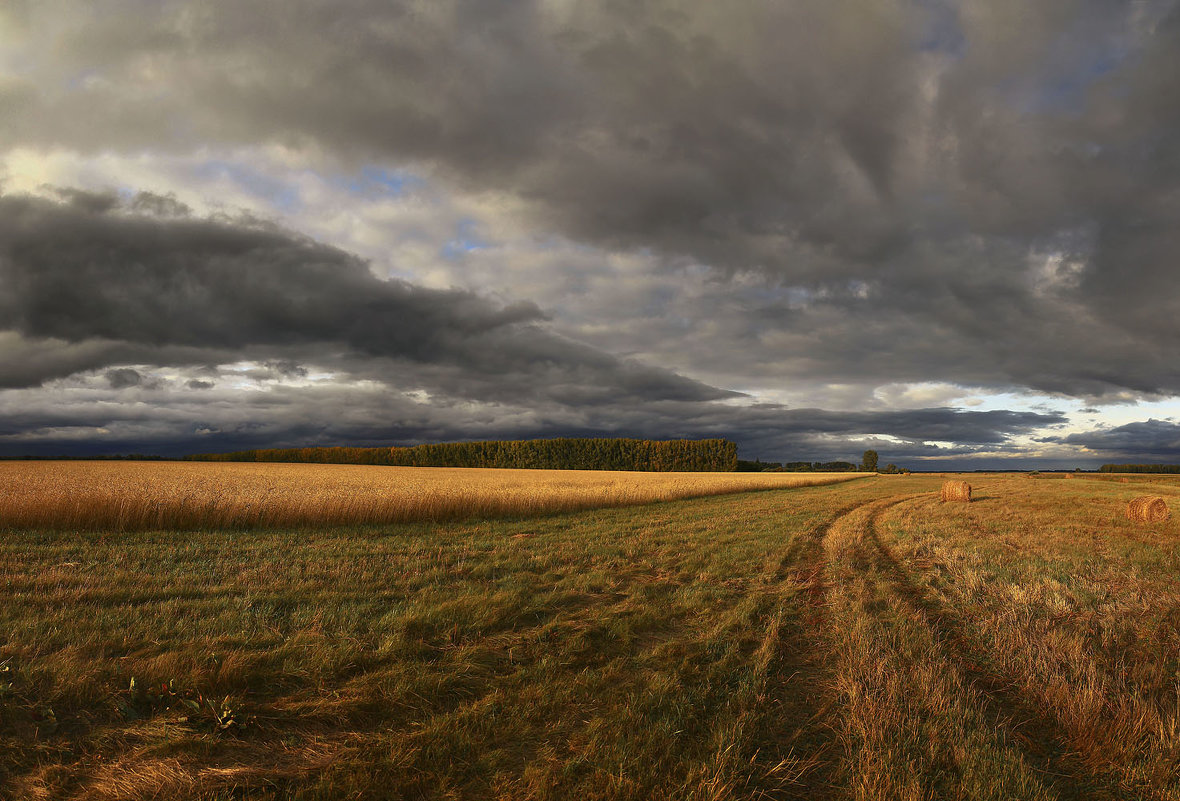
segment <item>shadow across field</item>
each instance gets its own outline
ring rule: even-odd
[[[880,508],[870,516],[865,532],[873,548],[876,562],[891,582],[897,594],[926,623],[932,636],[945,653],[949,668],[958,672],[969,686],[976,690],[982,702],[982,712],[996,733],[1024,754],[1027,764],[1039,773],[1043,781],[1059,798],[1086,801],[1093,799],[1114,800],[1126,797],[1114,778],[1093,772],[1082,763],[1067,736],[1041,703],[1021,692],[1022,677],[1005,672],[971,635],[970,626],[959,613],[938,601],[911,572],[879,535],[879,525],[886,509]]]

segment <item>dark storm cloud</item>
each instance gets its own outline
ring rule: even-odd
[[[345,253],[280,231],[208,221],[165,221],[151,216],[110,214],[108,204],[71,201],[69,207],[28,197],[0,197],[0,278],[8,290],[0,301],[0,319],[25,336],[79,341],[89,339],[215,348],[334,340],[364,352],[431,361],[466,357],[461,344],[504,328],[541,321],[541,311],[527,303],[500,309],[467,293],[421,290],[402,282],[381,282],[361,262]]]
[[[1165,460],[1180,463],[1180,424],[1164,420],[1150,419],[1116,427],[1068,435],[1063,441],[1068,444],[1081,446],[1106,458],[1127,458],[1136,462]]]
[[[130,368],[118,368],[107,371],[105,376],[112,389],[121,389],[130,387],[139,386],[143,381],[143,377],[137,370]]]
[[[833,434],[876,434],[918,442],[927,441],[955,442],[964,445],[990,445],[1002,443],[1010,437],[1039,428],[1064,423],[1066,418],[1061,414],[998,410],[974,412],[943,408],[874,412],[835,412],[816,409],[768,410],[765,421],[785,434],[798,435]]]
[[[162,195],[141,190],[133,199],[130,205],[130,211],[153,215],[157,217],[187,217],[192,213],[191,208],[176,199],[174,195]]]
[[[977,412],[938,408],[875,412],[840,412],[817,409],[788,409],[771,403],[738,409],[713,405],[681,409],[672,421],[661,426],[665,436],[723,436],[743,444],[743,454],[779,461],[806,461],[848,459],[871,447],[888,454],[891,461],[953,456],[968,457],[977,452],[1019,452],[1012,438],[1065,423],[1062,414],[998,410]],[[628,413],[618,410],[619,421],[628,421]]]
[[[889,412],[837,412],[721,402],[731,395],[666,371],[611,356],[546,332],[540,310],[528,305],[502,307],[467,292],[431,290],[376,278],[363,262],[342,251],[250,220],[197,219],[166,204],[60,190],[56,199],[0,195],[0,322],[0,375],[11,389],[0,395],[0,455],[141,452],[168,454],[321,444],[412,444],[425,441],[550,436],[729,437],[751,455],[804,460],[848,459],[873,446],[895,461],[1005,451],[1015,437],[1062,423],[1060,415],[1002,411],[962,412],[944,408]],[[343,380],[315,383],[325,365]],[[162,367],[172,367],[173,378],[159,378]]]
[[[62,190],[63,203],[29,196],[0,196],[0,324],[8,333],[0,342],[0,378],[6,386],[41,383],[48,378],[128,362],[151,364],[209,364],[253,357],[265,361],[266,377],[307,375],[300,359],[323,357],[335,366],[352,364],[360,374],[380,380],[428,379],[451,384],[454,394],[479,398],[482,386],[499,397],[558,396],[577,404],[579,396],[611,395],[616,398],[702,400],[733,395],[665,371],[628,362],[546,332],[541,311],[534,304],[497,305],[466,291],[424,289],[402,281],[380,280],[356,257],[266,224],[190,218],[164,203],[165,217],[142,213],[162,208],[155,198],[136,198],[125,207],[109,196]],[[137,386],[137,371],[124,367],[106,374],[112,387]],[[30,370],[27,356],[38,349],[56,355]]]

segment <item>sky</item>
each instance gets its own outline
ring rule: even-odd
[[[729,437],[743,458],[771,461],[857,461],[866,448],[911,469],[1090,468],[1109,462],[1180,463],[1180,5],[1174,0],[731,0],[349,0],[8,0],[0,5],[0,455],[188,454],[265,447],[372,445],[552,436]]]

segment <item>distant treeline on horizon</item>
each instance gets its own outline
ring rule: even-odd
[[[617,438],[557,438],[513,441],[489,441],[429,444],[407,447],[318,447],[248,450],[229,453],[192,455],[184,458],[196,461],[327,463],[424,467],[455,467],[606,470],[673,472],[734,471],[737,467],[737,445],[725,439],[686,440],[648,440]]]
[[[1106,473],[1146,473],[1175,474],[1180,473],[1180,465],[1146,464],[1106,464],[1099,467],[1099,472]]]
[[[860,469],[855,463],[843,461],[821,462],[770,462],[738,460],[736,469],[740,472],[855,472]]]

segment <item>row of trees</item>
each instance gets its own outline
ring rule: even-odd
[[[724,439],[686,440],[648,440],[617,438],[556,438],[547,439],[429,444],[409,447],[316,447],[250,450],[227,453],[194,455],[185,458],[201,461],[326,463],[404,466],[664,471],[685,471],[878,472],[891,473],[906,472],[891,463],[879,471],[877,451],[865,451],[860,465],[846,461],[812,462],[770,462],[738,460],[736,444]]]
[[[199,461],[334,463],[403,466],[661,471],[734,471],[737,467],[737,449],[735,443],[722,439],[690,440],[648,440],[613,438],[559,438],[552,439],[431,444],[408,447],[360,448],[354,447],[323,447],[253,450],[221,454],[194,455],[186,458]]]
[[[737,470],[741,472],[855,472],[859,469],[856,464],[844,461],[822,462],[790,462],[786,463],[738,460]]]
[[[860,465],[845,461],[817,462],[798,461],[781,463],[777,462],[763,462],[759,460],[749,461],[739,460],[736,467],[740,471],[754,472],[761,471],[794,472],[871,472],[894,473],[908,472],[891,463],[882,469],[878,468],[879,457],[876,451],[866,450]]]
[[[812,463],[802,462],[793,462],[785,464],[783,470],[786,472],[855,472],[859,469],[856,464],[844,461],[833,461],[829,462],[816,462]]]
[[[1176,474],[1180,473],[1180,465],[1146,464],[1106,464],[1099,467],[1099,472],[1108,473],[1147,473]]]

